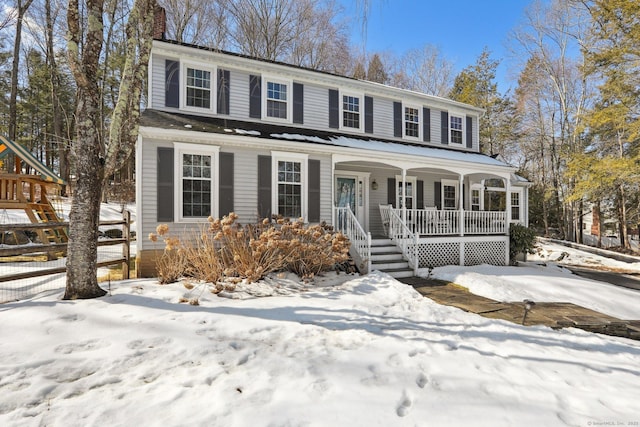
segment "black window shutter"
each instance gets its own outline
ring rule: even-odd
[[[402,113],[402,103],[398,102],[394,102],[393,106],[394,116],[394,137],[402,137],[403,134],[402,129],[403,114]]]
[[[395,178],[388,178],[387,197],[387,203],[391,205],[395,208],[396,200],[396,182]]]
[[[304,88],[303,84],[297,83],[293,83],[293,123],[303,124],[304,120],[304,107],[303,103],[304,97]]]
[[[271,208],[272,175],[271,168],[271,156],[258,156],[258,214],[260,218],[271,218],[272,209]]]
[[[229,70],[218,69],[218,82],[217,105],[217,114],[229,114],[230,94],[229,92],[230,88],[230,74]]]
[[[234,153],[221,152],[219,156],[219,207],[218,212],[220,217],[227,215],[234,210]]]
[[[157,152],[157,222],[174,222],[174,149],[169,147],[158,147]]]
[[[250,84],[250,95],[249,116],[252,118],[261,118],[261,77],[254,75],[250,75],[249,86]]]
[[[309,181],[308,188],[308,195],[309,199],[308,204],[308,222],[320,222],[320,213],[321,209],[320,202],[320,193],[321,195],[320,187],[321,183],[320,174],[320,160],[308,160],[308,177]]]
[[[467,204],[467,200],[468,198],[466,192],[466,184],[463,183],[463,210],[464,210],[468,209]]]
[[[449,142],[449,116],[447,111],[442,111],[441,114],[441,143],[444,144],[448,144]]]
[[[473,148],[473,126],[472,117],[470,116],[466,116],[466,144],[467,148]]]
[[[374,130],[373,125],[374,120],[373,117],[373,98],[365,95],[364,100],[365,133],[373,133]]]
[[[417,195],[416,208],[419,209],[424,209],[424,182],[421,180],[417,180],[416,185],[416,197]]]
[[[329,128],[339,128],[339,95],[338,90],[329,89]]]
[[[423,110],[423,141],[428,142],[432,141],[431,140],[431,112],[429,108],[424,107]]]
[[[437,181],[435,182],[434,183],[434,198],[435,206],[436,206],[438,210],[442,209],[441,196],[441,182]]]
[[[165,62],[165,106],[179,108],[179,71],[180,65],[179,61],[175,61],[167,59]]]

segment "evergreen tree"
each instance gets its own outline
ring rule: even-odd
[[[379,55],[375,53],[369,62],[367,73],[367,80],[373,82],[385,84],[388,80],[388,76],[385,70],[385,68]]]

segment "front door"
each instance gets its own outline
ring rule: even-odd
[[[366,218],[366,183],[364,178],[359,176],[341,175],[336,175],[335,182],[335,205],[338,207],[349,207],[356,217],[358,221],[365,230],[367,229]]]

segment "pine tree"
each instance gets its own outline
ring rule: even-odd
[[[367,73],[367,80],[373,82],[385,84],[388,80],[388,76],[384,66],[379,55],[375,53],[369,62]]]

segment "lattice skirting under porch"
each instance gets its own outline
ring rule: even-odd
[[[506,265],[508,262],[508,236],[483,236],[481,237],[458,237],[436,238],[422,238],[418,243],[418,251],[419,269],[425,269],[447,265],[476,265],[480,264],[501,265]]]

